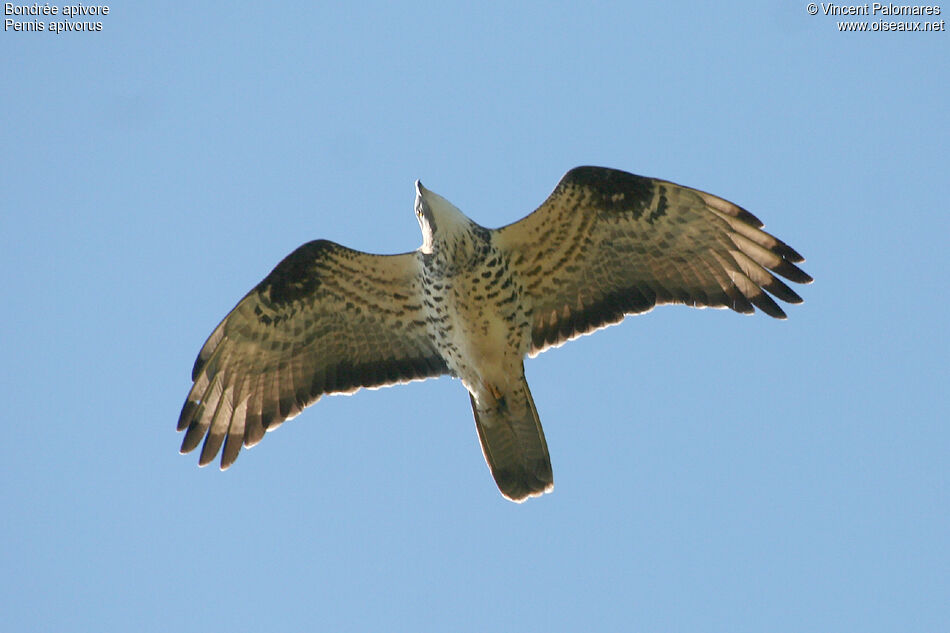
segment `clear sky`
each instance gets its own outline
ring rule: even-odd
[[[950,40],[947,33],[838,33],[835,17],[808,14],[806,1],[570,3],[549,2],[268,4],[111,2],[100,32],[0,32],[0,271],[0,395],[4,433],[0,449],[0,618],[6,631],[420,631],[938,631],[950,620],[950,487],[948,483],[948,175],[950,171]],[[527,361],[526,370],[553,457],[555,492],[517,506],[500,497],[480,453],[467,394],[449,378],[322,400],[243,455],[226,474],[179,454],[175,426],[199,346],[234,303],[299,243],[323,237],[370,252],[408,252],[421,243],[412,205],[416,177],[485,226],[505,225],[535,209],[569,167],[603,164],[708,190],[745,206],[808,258],[803,267],[816,278],[786,320],[666,306]]]

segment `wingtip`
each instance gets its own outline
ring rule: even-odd
[[[183,406],[177,425],[177,431],[180,432],[185,430],[189,426],[191,421],[194,417],[194,414],[199,405],[195,402],[191,400],[187,400]]]

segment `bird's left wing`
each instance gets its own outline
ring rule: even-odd
[[[761,230],[762,223],[749,212],[717,196],[664,181],[600,167],[578,167],[568,172],[539,209],[518,222],[498,229],[493,237],[523,281],[531,319],[532,337],[531,356],[581,335],[622,320],[625,315],[648,311],[658,304],[679,303],[697,307],[727,307],[742,313],[754,312],[753,305],[773,317],[784,318],[786,314],[767,293],[789,303],[801,303],[801,298],[775,275],[800,283],[809,283],[812,278],[795,265],[804,259],[784,242]]]
[[[442,375],[449,371],[427,336],[422,308],[417,299],[419,265],[416,254],[376,255],[356,251],[325,240],[306,243],[287,257],[259,284],[244,297],[210,335],[196,361],[192,376],[194,383],[181,412],[177,429],[186,431],[180,452],[190,452],[204,439],[199,464],[209,464],[224,444],[220,467],[227,468],[236,458],[242,445],[253,446],[269,431],[327,393],[350,393],[362,387],[372,388]]]

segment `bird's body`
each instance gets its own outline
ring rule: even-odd
[[[525,306],[518,300],[522,293],[516,273],[509,268],[503,255],[493,243],[489,231],[474,227],[473,238],[458,249],[464,253],[459,259],[467,263],[462,269],[444,266],[433,257],[423,255],[420,268],[423,281],[423,300],[429,333],[453,374],[460,378],[464,386],[477,395],[481,395],[493,385],[503,386],[529,349],[530,331]]]
[[[206,464],[223,448],[221,464],[226,469],[236,458],[241,445],[252,446],[268,431],[327,393],[349,392],[446,374],[457,377],[468,390],[484,455],[503,495],[518,502],[553,488],[550,458],[538,415],[524,375],[523,359],[663,302],[728,308],[749,313],[754,306],[779,319],[785,314],[763,290],[794,304],[802,300],[771,272],[804,284],[812,280],[793,264],[803,260],[793,249],[759,229],[761,223],[748,212],[715,196],[669,183],[603,168],[584,167],[571,170],[539,209],[519,222],[494,230],[477,225],[442,197],[417,184],[416,212],[424,239],[418,251],[398,255],[370,255],[324,241],[307,243],[285,259],[233,309],[207,340],[192,371],[195,383],[179,418],[179,430],[187,429],[181,452],[191,451],[205,437],[200,463]]]
[[[524,287],[519,274],[509,264],[507,253],[495,243],[495,233],[468,220],[454,207],[417,183],[417,206],[424,234],[434,232],[432,252],[421,254],[421,272],[428,333],[452,374],[459,378],[469,393],[483,452],[501,490],[508,498],[521,499],[550,490],[553,485],[550,460],[539,419],[524,376],[523,360],[531,345],[530,318],[524,300]],[[442,219],[432,223],[425,219],[428,213],[439,213]],[[430,204],[439,206],[438,211],[425,208]]]

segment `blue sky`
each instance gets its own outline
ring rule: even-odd
[[[947,273],[950,40],[946,33],[838,33],[834,18],[807,15],[805,2],[549,3],[368,3],[347,7],[245,3],[113,3],[99,33],[0,33],[0,186],[2,400],[0,610],[10,631],[380,630],[937,631],[950,619]],[[175,426],[198,348],[225,313],[284,256],[306,240],[326,238],[370,252],[403,252],[421,243],[411,201],[416,177],[487,227],[511,223],[539,204],[569,167],[602,164],[707,190],[744,205],[808,258],[804,268],[816,278],[786,321],[666,306],[527,361],[526,371],[545,429],[556,475],[554,493],[518,506],[501,499],[483,462],[464,388],[448,378],[322,400],[243,455],[226,474],[179,455]]]

